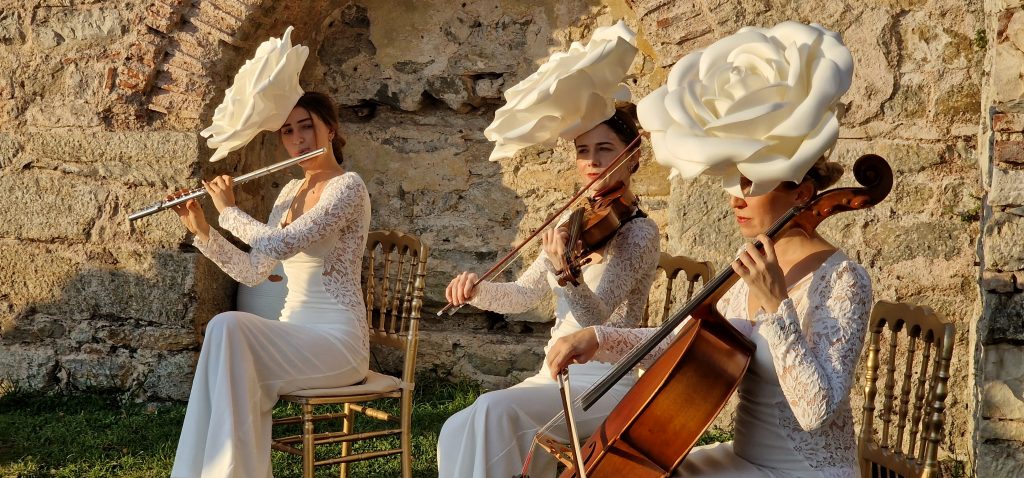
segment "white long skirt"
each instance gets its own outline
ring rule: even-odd
[[[546,369],[511,388],[484,393],[470,406],[451,416],[442,427],[438,443],[438,466],[440,478],[509,478],[521,472],[524,461],[531,448],[537,431],[563,410],[557,382],[551,379]],[[635,382],[634,374],[624,378],[587,412],[575,408],[577,430],[581,437],[587,437],[597,428]],[[612,365],[598,362],[569,366],[572,396],[575,400],[605,374]],[[531,478],[547,478],[556,476],[557,461],[539,448],[533,455],[529,472]],[[547,433],[566,441],[567,431],[563,423]]]
[[[308,325],[270,320],[245,312],[226,312],[216,316],[208,325],[203,346],[200,354],[171,476],[175,478],[268,478],[272,476],[270,458],[272,409],[280,396],[300,389],[337,387],[356,383],[366,376],[368,363],[358,338],[343,326]]]

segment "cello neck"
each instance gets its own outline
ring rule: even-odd
[[[731,267],[726,267],[704,286],[681,308],[659,326],[654,334],[633,348],[629,353],[622,357],[610,371],[581,396],[582,410],[588,410],[609,390],[638,364],[680,325],[688,317],[699,308],[708,306],[712,307],[738,279]],[[770,227],[766,234],[773,239],[788,225],[791,220],[805,210],[807,206],[800,205],[790,209]],[[760,249],[763,245],[759,240],[753,244]]]

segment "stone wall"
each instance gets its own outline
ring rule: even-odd
[[[978,403],[976,410],[976,469],[978,476],[1018,476],[1024,474],[1024,292],[1024,161],[1024,112],[1021,101],[1024,97],[1024,6],[1023,2],[988,0],[986,4],[984,36],[977,38],[989,44],[985,67],[988,77],[984,87],[979,163],[987,193],[983,210],[981,247],[982,293],[984,308],[972,334],[975,344],[975,379]]]
[[[483,0],[470,2],[362,0],[344,3],[317,1],[164,0],[123,2],[24,0],[0,11],[0,72],[0,135],[0,369],[7,380],[35,388],[117,387],[151,398],[185,399],[201,326],[217,312],[231,307],[234,284],[190,247],[173,213],[155,215],[129,228],[124,217],[169,190],[218,173],[237,174],[272,162],[282,155],[274,137],[263,137],[219,164],[205,163],[210,154],[197,133],[208,121],[235,71],[260,41],[295,25],[294,41],[312,47],[302,78],[307,89],[328,92],[342,107],[346,165],[363,176],[371,191],[375,227],[401,229],[422,236],[432,248],[420,362],[424,371],[479,380],[490,387],[507,386],[538,369],[552,308],[512,316],[466,311],[441,321],[432,315],[443,302],[443,286],[459,270],[483,270],[529,232],[575,188],[568,144],[549,150],[534,147],[501,164],[486,161],[490,146],[481,134],[501,102],[501,92],[531,73],[551,51],[588,37],[593,28],[623,17],[639,33],[641,51],[626,80],[637,99],[663,83],[669,67],[684,54],[747,25],[769,26],[786,19],[817,22],[842,33],[857,62],[835,159],[846,165],[868,151],[888,158],[898,178],[890,199],[872,210],[839,216],[824,224],[824,233],[870,270],[876,298],[928,304],[957,325],[945,452],[967,459],[976,432],[982,450],[1018,450],[1019,377],[1010,376],[1019,346],[1019,327],[1011,328],[1021,267],[1013,241],[1021,186],[1015,175],[1020,126],[1013,103],[1021,95],[1020,70],[993,68],[1023,55],[1014,42],[1016,2],[988,0],[985,6],[959,0],[863,0],[858,2],[758,0],[677,1]],[[712,261],[720,270],[739,244],[723,192],[714,181],[669,182],[647,152],[636,183],[645,205],[662,228],[664,250]],[[285,176],[246,184],[239,195],[242,206],[263,216]],[[988,168],[988,106],[998,109],[994,167]],[[536,254],[534,247],[504,275],[511,280]],[[976,393],[992,398],[974,408]]]

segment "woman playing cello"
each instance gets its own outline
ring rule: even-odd
[[[815,119],[797,106],[790,114],[809,116],[781,127],[747,121],[741,134],[717,137],[729,114],[697,136],[676,128],[673,144],[703,143],[706,149],[675,153],[658,148],[668,119],[658,110],[660,103],[673,101],[670,87],[640,101],[641,121],[652,132],[657,160],[668,163],[685,176],[706,173],[720,174],[732,197],[728,200],[741,236],[748,240],[759,239],[765,247],[744,246],[731,266],[740,279],[717,304],[717,311],[757,346],[754,358],[740,384],[734,442],[695,448],[676,471],[677,476],[853,477],[857,472],[856,449],[849,395],[863,342],[872,296],[870,280],[864,268],[818,233],[789,228],[773,241],[762,233],[791,207],[806,202],[836,181],[842,169],[824,160],[822,153],[834,144],[837,134],[834,104],[849,85],[853,62],[837,35],[821,28],[788,22],[769,30],[746,29],[709,47],[700,59],[684,58],[671,71],[669,83],[694,85],[702,81],[714,81],[714,70],[732,76],[723,80],[739,98],[744,87],[771,98],[824,99]],[[617,359],[655,331],[648,329],[619,329],[595,325],[556,341],[547,355],[548,370],[557,371],[571,363]],[[782,49],[781,58],[793,59],[784,52],[790,44],[797,48],[811,45],[803,53],[831,71],[814,71],[798,81],[813,81],[796,95],[763,94],[764,73],[742,76],[773,61],[758,63],[742,57]],[[669,345],[667,340],[646,359],[648,364]],[[748,101],[746,119],[753,117],[754,101]],[[730,168],[714,162],[723,159],[739,164]],[[772,131],[769,135],[753,136],[759,131]],[[698,81],[686,83],[691,72]],[[830,83],[812,84],[818,77]],[[689,69],[699,63],[700,74]],[[720,114],[730,106],[718,104]]]

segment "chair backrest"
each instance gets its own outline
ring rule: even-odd
[[[424,291],[428,248],[417,237],[394,231],[379,230],[368,233],[363,269],[364,289],[370,343],[404,350],[403,379],[406,383],[413,383],[418,342],[418,330]]]
[[[697,289],[696,283],[705,284],[712,278],[713,268],[710,262],[700,262],[685,256],[674,256],[661,251],[657,269],[665,273],[665,294],[661,309],[661,320],[669,316],[675,298],[674,289],[677,279],[686,282],[685,300],[689,300]],[[650,326],[650,307],[651,303],[649,300],[643,319],[642,327]]]
[[[934,477],[939,475],[937,453],[943,434],[945,403],[950,363],[956,328],[929,308],[880,300],[873,307],[870,320],[864,391],[863,421],[859,442],[859,456],[862,476]],[[877,415],[881,423],[876,431],[876,395],[880,364],[884,364],[884,377],[882,403]],[[880,356],[883,341],[887,347],[884,358]]]

